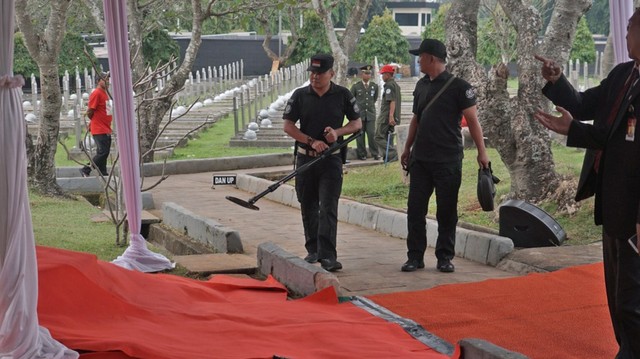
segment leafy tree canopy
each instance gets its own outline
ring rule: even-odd
[[[85,68],[90,69],[96,60],[93,50],[80,35],[71,33],[66,33],[61,48],[62,50],[58,59],[59,75],[63,76],[66,70],[71,74],[75,73],[76,68],[81,70]],[[22,33],[16,33],[14,45],[14,73],[19,74],[27,78],[33,74],[39,78],[39,70],[37,65],[30,55],[25,45]],[[85,45],[90,57],[89,59],[84,53]]]
[[[478,31],[477,61],[484,65],[492,65],[500,62],[507,63],[516,59],[516,31],[498,4],[492,11],[492,16],[480,20]]]
[[[595,55],[596,51],[595,47],[595,43],[584,16],[580,20],[578,24],[572,50],[571,48],[570,59],[574,60],[578,59],[582,62],[593,63],[595,60]]]
[[[357,45],[353,58],[357,61],[373,63],[375,56],[380,63],[387,63],[396,62],[405,64],[409,62],[409,46],[408,42],[401,32],[399,25],[394,19],[390,11],[387,8],[381,16],[374,16],[364,34],[360,39]]]
[[[304,12],[304,23],[299,32],[300,38],[295,50],[292,54],[288,61],[289,64],[295,64],[303,61],[318,53],[331,53],[331,50],[323,22],[318,15],[313,11],[312,10]]]
[[[609,35],[610,21],[609,0],[594,0],[592,6],[586,14],[586,19],[588,26],[592,33],[597,34]]]
[[[441,4],[432,22],[426,25],[422,35],[423,39],[427,38],[431,38],[439,40],[444,43],[446,39],[445,30],[445,21],[446,15],[451,7],[451,3]]]
[[[176,41],[171,38],[166,31],[159,29],[155,29],[145,35],[143,39],[143,46],[142,50],[148,66],[154,68],[161,63],[167,63],[173,55],[178,60],[180,51],[179,47]]]

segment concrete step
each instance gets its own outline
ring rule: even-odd
[[[229,273],[238,274],[251,274],[255,273],[257,266],[257,259],[243,254],[236,254],[216,253],[214,254],[197,254],[191,255],[173,256],[173,260],[178,264],[186,269],[191,274],[203,275],[216,274],[225,274]]]

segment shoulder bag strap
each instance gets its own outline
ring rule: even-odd
[[[428,109],[435,101],[446,89],[453,81],[455,78],[455,76],[451,76],[447,81],[445,84],[438,92],[430,101],[427,105],[423,110],[421,115],[425,113]]]

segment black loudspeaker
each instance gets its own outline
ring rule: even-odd
[[[558,223],[548,214],[543,210],[533,205],[520,200],[507,200],[500,205],[499,213],[500,236],[511,238],[515,247],[522,247],[529,248],[534,247],[557,246],[561,245],[566,238],[566,233]]]

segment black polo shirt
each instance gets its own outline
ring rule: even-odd
[[[427,111],[423,113],[424,108],[440,90],[452,75],[447,71],[445,71],[431,81],[427,75],[417,82],[414,92],[413,113],[417,115],[418,123],[418,130],[414,144],[412,153],[415,159],[427,162],[449,162],[460,161],[463,157],[463,148],[461,130],[462,111],[476,104],[476,96],[475,91],[469,83],[459,78],[455,78],[449,86],[435,101]]]
[[[335,129],[342,127],[346,116],[349,121],[360,119],[359,109],[354,96],[348,89],[331,82],[329,90],[321,97],[314,91],[311,85],[296,89],[288,101],[283,114],[283,119],[295,122],[300,121],[300,131],[317,140],[324,140],[324,129],[329,126]]]

